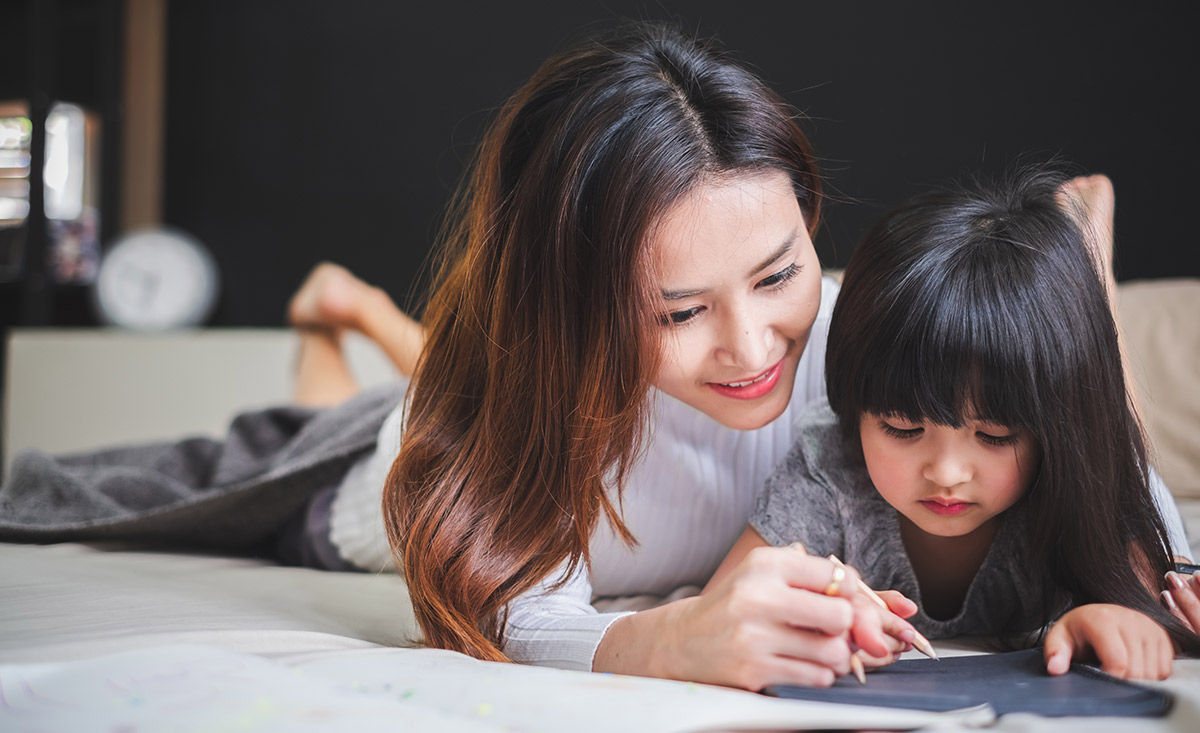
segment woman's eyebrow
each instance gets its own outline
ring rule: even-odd
[[[794,230],[779,248],[749,273],[747,277],[752,277],[769,267],[790,251],[798,235],[798,231]]]
[[[793,246],[798,236],[798,230],[794,230],[781,245],[781,246],[756,267],[748,273],[747,277],[752,277],[769,267],[789,252]],[[664,299],[669,301],[683,299],[705,293],[708,289],[694,289],[690,290],[661,290]]]

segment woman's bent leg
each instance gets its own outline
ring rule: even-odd
[[[347,365],[342,349],[340,333],[327,329],[300,329],[299,334],[300,344],[298,350],[292,399],[295,404],[307,407],[325,407],[338,405],[358,393],[361,388]]]
[[[402,375],[412,376],[424,344],[424,332],[420,324],[399,309],[384,291],[368,284],[340,266],[332,263],[321,263],[314,268],[291,301],[288,311],[289,322],[300,328],[316,328],[332,330],[335,334],[347,329],[358,331],[378,345]]]

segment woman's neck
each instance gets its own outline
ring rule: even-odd
[[[951,619],[960,612],[968,590],[988,553],[996,534],[998,521],[995,517],[967,535],[948,537],[928,534],[901,513],[899,517],[901,539],[917,579],[921,597],[921,604],[928,616],[937,619]]]

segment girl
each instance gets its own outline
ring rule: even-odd
[[[1000,184],[923,196],[893,212],[874,228],[851,257],[832,320],[826,366],[828,401],[808,409],[797,445],[767,483],[764,495],[725,565],[736,563],[755,545],[803,542],[812,553],[837,555],[861,570],[868,585],[897,589],[920,604],[910,622],[931,638],[1030,632],[1046,627],[1045,655],[1048,671],[1062,674],[1075,656],[1095,655],[1106,670],[1119,676],[1158,679],[1169,675],[1174,649],[1200,652],[1200,638],[1157,604],[1163,575],[1173,568],[1171,540],[1156,507],[1140,428],[1127,395],[1113,318],[1080,229],[1056,202],[1064,179],[1046,170],[1027,170]]]

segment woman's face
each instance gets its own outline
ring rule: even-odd
[[[663,353],[654,386],[729,427],[744,430],[760,428],[780,416],[790,401],[796,370],[820,304],[820,267],[789,177],[780,171],[711,180],[699,186],[670,210],[650,244],[656,267],[656,288],[661,296],[658,314]]]

